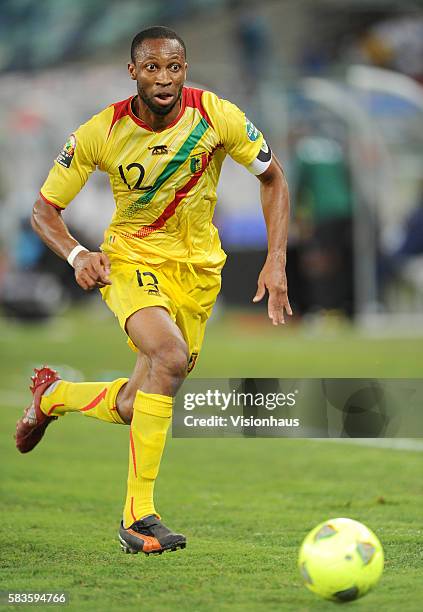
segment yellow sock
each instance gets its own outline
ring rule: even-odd
[[[41,400],[40,407],[43,413],[50,416],[61,416],[68,412],[73,412],[78,411],[85,415],[112,423],[125,424],[118,412],[116,406],[116,398],[120,388],[129,380],[125,378],[121,378],[111,382],[100,382],[74,383],[60,380],[50,386],[44,393]]]
[[[138,390],[134,403],[133,417],[130,430],[129,466],[127,494],[124,511],[123,520],[124,525],[127,529],[132,523],[149,514],[157,514],[154,504],[153,495],[155,481],[158,473],[167,433],[171,419],[173,401],[171,397],[155,394],[147,394]]]

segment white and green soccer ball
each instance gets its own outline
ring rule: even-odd
[[[377,584],[382,574],[384,562],[384,555],[382,545],[374,533],[360,522],[346,518],[336,518],[324,522],[315,527],[306,537],[301,546],[298,562],[300,571],[306,586],[312,591],[323,598],[341,602],[354,600],[364,595]]]

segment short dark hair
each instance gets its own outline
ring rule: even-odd
[[[185,57],[186,57],[186,46],[184,42],[180,36],[174,31],[166,27],[162,26],[154,26],[141,31],[136,34],[132,41],[131,48],[131,59],[135,64],[135,57],[137,49],[145,40],[152,39],[160,39],[177,40],[183,48]]]

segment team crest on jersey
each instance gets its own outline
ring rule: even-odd
[[[207,164],[207,152],[200,152],[202,153],[195,154],[190,157],[190,172],[193,174],[201,173],[204,169]]]
[[[250,141],[255,142],[259,137],[260,133],[259,131],[249,119],[247,117],[246,122],[246,128],[247,136]]]
[[[76,138],[74,134],[71,134],[69,138],[66,142],[62,150],[56,159],[58,163],[67,168],[69,168],[71,164],[72,160],[74,156],[76,145]]]

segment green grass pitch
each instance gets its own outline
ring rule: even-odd
[[[27,456],[17,454],[12,437],[16,421],[29,398],[28,381],[32,366],[47,363],[57,365],[76,378],[79,370],[87,380],[109,379],[129,372],[134,359],[116,322],[103,310],[76,311],[42,326],[24,327],[0,321],[2,365],[0,376],[1,404],[1,590],[34,591],[66,591],[70,597],[69,610],[246,611],[277,610],[297,612],[332,610],[338,605],[318,599],[304,588],[296,567],[298,548],[307,531],[327,517],[346,516],[365,522],[382,539],[387,564],[380,585],[363,599],[346,605],[356,610],[419,611],[423,600],[422,563],[422,457],[421,453],[306,440],[242,439],[169,439],[156,489],[157,506],[167,524],[188,536],[187,550],[157,556],[125,555],[120,551],[116,535],[124,500],[128,450],[128,429],[72,414],[52,425],[39,447]],[[421,339],[367,339],[350,330],[310,337],[300,328],[275,329],[255,317],[228,315],[211,323],[196,371],[197,377],[252,376],[297,377],[320,376],[423,376],[423,349]]]

